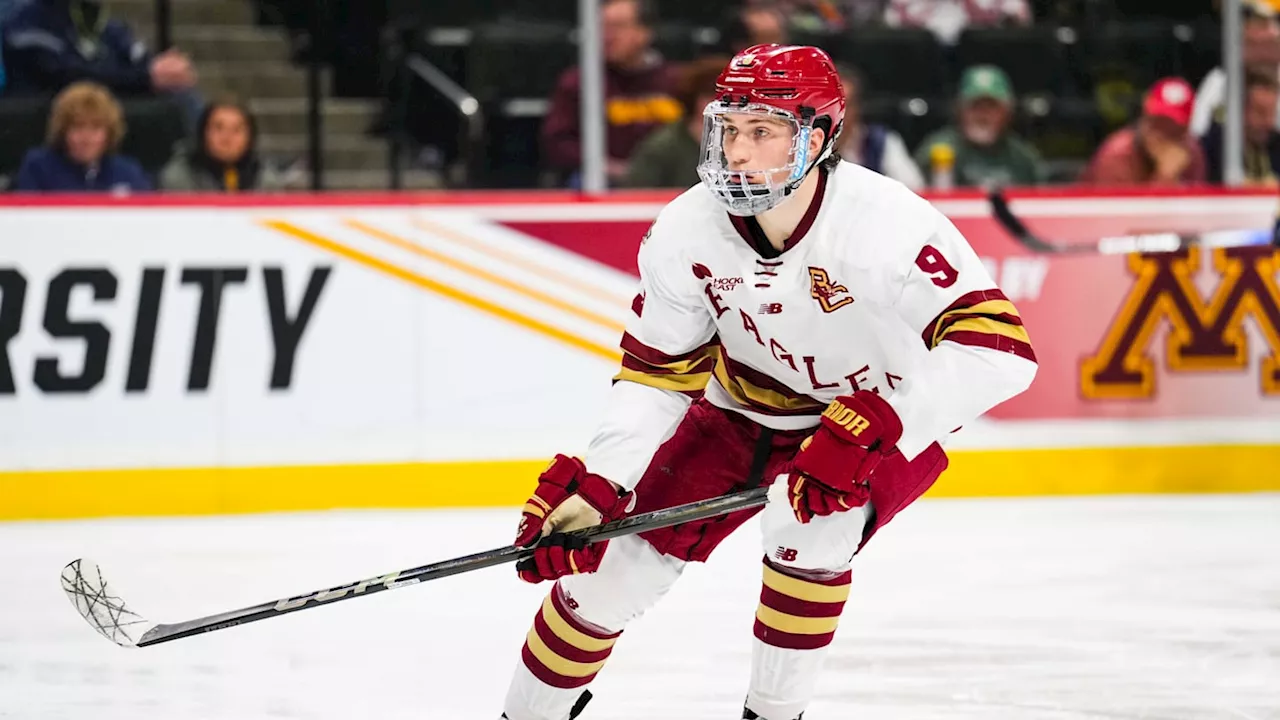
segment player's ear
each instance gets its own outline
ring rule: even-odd
[[[809,137],[809,157],[816,157],[821,151],[824,145],[826,138],[826,131],[823,126],[813,127]]]

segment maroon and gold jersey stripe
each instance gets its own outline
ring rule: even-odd
[[[810,396],[798,393],[770,376],[732,359],[722,347],[719,362],[715,367],[715,375],[720,384],[735,402],[746,408],[766,415],[779,416],[818,415],[827,405]]]
[[[678,355],[670,355],[645,345],[629,333],[624,333],[620,346],[624,352],[619,373],[615,376],[614,380],[625,380],[665,390],[679,392],[696,397],[702,393],[710,379],[719,355],[718,339],[713,337],[711,341],[688,352]]]
[[[988,348],[1011,353],[1032,361],[1036,360],[1029,336],[1017,309],[999,289],[992,289],[965,294],[945,310],[925,329],[922,338],[927,348],[932,349],[945,340],[965,345]]]

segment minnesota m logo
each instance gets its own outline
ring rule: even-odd
[[[1098,399],[1151,397],[1155,391],[1155,362],[1148,352],[1153,334],[1164,319],[1170,324],[1165,353],[1171,371],[1245,370],[1250,356],[1244,325],[1245,318],[1251,315],[1271,350],[1262,363],[1261,387],[1263,394],[1280,395],[1280,291],[1277,287],[1277,275],[1280,271],[1280,252],[1270,247],[1214,249],[1212,262],[1221,280],[1206,303],[1192,281],[1204,254],[1197,249],[1173,253],[1128,256],[1129,269],[1138,278],[1097,353],[1082,362],[1081,387],[1084,397]]]

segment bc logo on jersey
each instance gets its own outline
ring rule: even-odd
[[[808,267],[811,283],[811,296],[816,300],[825,313],[830,313],[840,308],[853,303],[854,299],[845,286],[833,283],[828,273],[825,269],[814,267]]]

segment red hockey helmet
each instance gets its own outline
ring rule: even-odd
[[[756,45],[736,55],[716,82],[716,100],[704,110],[703,157],[697,171],[704,183],[733,215],[751,216],[777,206],[801,184],[810,170],[831,155],[842,127],[846,108],[845,97],[836,67],[826,52],[813,46]],[[743,140],[740,126],[755,119],[785,125],[791,142],[789,157],[783,162],[777,152],[771,152],[754,142],[777,142],[780,138],[756,131]],[[768,167],[743,167],[728,155],[727,141],[755,161],[768,163]],[[824,144],[814,153],[810,147],[810,134],[815,127],[824,130]],[[752,146],[760,150],[758,159],[751,151]]]

